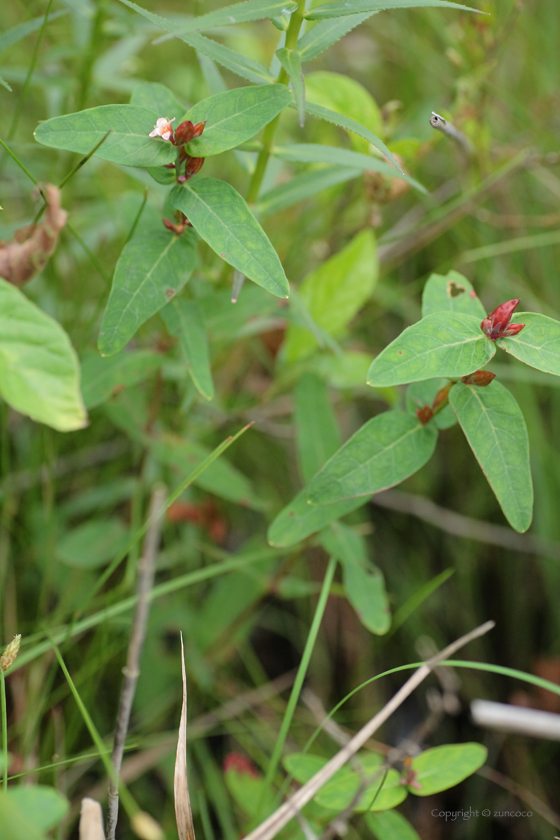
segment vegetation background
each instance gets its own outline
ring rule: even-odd
[[[228,753],[243,753],[265,774],[286,707],[288,686],[236,709],[227,703],[297,667],[304,649],[327,562],[326,552],[313,538],[283,552],[267,546],[267,526],[301,488],[306,436],[329,421],[323,410],[303,421],[294,415],[298,382],[324,382],[343,439],[400,396],[366,388],[365,371],[373,356],[419,315],[421,290],[430,273],[458,270],[471,280],[488,311],[504,300],[519,296],[522,307],[560,319],[559,100],[560,6],[541,0],[477,0],[486,17],[443,8],[382,12],[355,29],[305,69],[343,74],[361,84],[364,113],[379,119],[386,142],[429,192],[427,196],[366,173],[262,218],[293,286],[366,229],[375,234],[378,269],[370,261],[372,293],[335,338],[345,355],[315,347],[303,360],[286,358],[286,308],[249,282],[231,305],[232,272],[204,246],[189,286],[205,310],[216,396],[209,402],[197,394],[180,352],[158,315],[146,322],[129,347],[163,353],[164,363],[142,370],[90,408],[88,428],[63,435],[1,406],[0,637],[22,633],[29,664],[9,676],[11,774],[53,785],[71,799],[72,809],[57,836],[76,837],[76,806],[83,794],[103,797],[104,775],[82,717],[51,651],[33,656],[47,629],[71,622],[104,570],[146,518],[152,487],[161,480],[173,491],[202,456],[250,421],[255,424],[221,458],[225,465],[191,487],[167,513],[156,579],[171,585],[152,605],[129,738],[128,781],[134,798],[173,836],[172,770],[181,696],[178,631],[185,635],[189,695],[191,784],[197,832],[207,839],[233,840],[248,830],[249,819],[227,786],[222,764]],[[534,673],[560,684],[560,522],[559,381],[503,358],[491,365],[519,400],[528,423],[535,488],[535,521],[528,536],[511,532],[458,427],[445,431],[431,463],[397,489],[353,513],[346,521],[366,539],[368,555],[384,575],[393,621],[385,635],[369,633],[348,603],[338,571],[308,668],[306,685],[328,710],[359,684],[384,670],[419,660],[489,618],[497,628],[468,649],[468,658]],[[127,101],[140,81],[162,82],[187,106],[213,93],[211,71],[186,44],[173,40],[152,44],[161,32],[128,8],[110,0],[56,0],[42,39],[38,29],[0,53],[0,74],[14,90],[0,89],[1,136],[39,182],[58,183],[80,158],[35,144],[32,133],[40,120],[97,105]],[[448,690],[461,700],[455,714],[443,716],[424,744],[480,741],[490,750],[486,768],[452,791],[429,798],[409,797],[401,808],[422,838],[550,838],[560,825],[560,761],[555,743],[481,731],[470,722],[468,702],[477,697],[560,711],[559,697],[496,674],[459,668]],[[139,229],[160,230],[162,189],[143,172],[91,159],[65,186],[61,199],[71,222],[46,268],[25,287],[25,294],[63,325],[83,361],[92,357],[114,267],[147,192]],[[111,741],[130,627],[130,612],[122,612],[63,643],[65,661],[102,737]],[[6,154],[1,161],[0,240],[32,221],[38,207],[25,174]],[[280,34],[267,20],[218,30],[212,37],[269,65]],[[354,732],[401,686],[402,675],[392,675],[361,690],[336,713],[339,725]],[[378,734],[385,745],[397,745],[429,717],[430,696],[441,684],[433,676]],[[301,129],[294,113],[281,116],[279,142],[316,142],[351,148],[356,141],[341,129],[309,118]],[[87,606],[86,614],[123,601],[133,590],[138,545]],[[206,161],[204,173],[225,179],[246,195],[252,153],[228,153]],[[488,818],[446,824],[430,816],[433,809],[524,810],[531,805],[532,819]],[[2,8],[3,31],[45,14],[45,0],[13,0]],[[448,117],[474,143],[471,157],[428,124],[432,110]],[[179,16],[221,7],[217,0],[167,0],[164,12],[154,0],[144,0],[148,10]],[[298,705],[288,739],[290,751],[301,749],[317,724],[309,707]],[[274,159],[268,169],[261,195],[303,168]],[[182,584],[182,575],[224,563],[223,575]],[[332,738],[322,733],[313,750],[333,754]],[[358,818],[348,837],[367,837],[371,830]],[[222,70],[228,88],[244,83]],[[122,815],[121,838],[132,836]]]

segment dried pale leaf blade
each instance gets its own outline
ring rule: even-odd
[[[187,731],[187,686],[184,659],[184,651],[183,638],[181,633],[181,654],[183,697],[182,708],[177,748],[174,778],[174,787],[175,809],[179,840],[195,840],[195,836],[188,788],[186,747]]]
[[[87,797],[82,799],[80,816],[79,831],[79,840],[105,840],[105,835],[103,825],[103,818],[102,809],[100,803],[93,799]]]
[[[37,226],[31,225],[16,232],[13,241],[6,243],[0,243],[0,277],[17,286],[23,285],[43,269],[56,248],[60,232],[65,226],[68,214],[61,206],[59,189],[53,185],[48,185],[43,189],[47,202],[47,210],[44,218]]]

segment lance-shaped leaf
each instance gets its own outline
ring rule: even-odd
[[[186,358],[188,367],[195,385],[200,394],[208,400],[214,399],[214,388],[210,366],[208,344],[203,313],[199,305],[195,301],[177,300],[162,310],[162,317],[170,333],[178,338]]]
[[[374,417],[358,430],[310,482],[307,492],[308,501],[313,505],[328,505],[350,498],[373,494],[399,483],[420,469],[432,456],[437,440],[437,431],[431,424],[424,426],[415,417],[395,411],[389,411]]]
[[[428,796],[453,787],[478,770],[486,761],[488,752],[482,744],[471,742],[469,743],[444,745],[426,750],[412,760],[412,770],[415,775],[415,781],[419,786],[409,784],[409,791],[417,796]]]
[[[399,172],[403,172],[402,168],[382,140],[367,128],[355,120],[312,102],[306,101],[305,106],[306,112],[312,115],[343,128],[357,135],[366,140],[380,151],[398,168]]]
[[[164,115],[169,119],[175,118],[175,127],[182,121],[182,116],[186,110],[185,106],[181,104],[173,92],[163,84],[152,82],[144,82],[138,84],[134,89],[131,97],[130,104],[136,106],[148,109],[156,113],[160,116]]]
[[[105,105],[53,118],[39,124],[34,133],[35,139],[41,144],[52,147],[85,154],[89,152],[110,132],[107,138],[95,153],[97,157],[118,164],[139,167],[154,167],[170,163],[175,160],[177,151],[171,143],[148,136],[154,127],[157,118],[162,115],[142,107],[131,105]]]
[[[497,346],[524,363],[541,371],[560,376],[560,322],[546,316],[536,313],[516,313],[514,322],[524,323],[525,327],[516,337],[499,338],[496,342]]]
[[[80,391],[78,359],[67,335],[59,323],[43,312],[18,289],[6,281],[0,278],[0,395],[13,408],[37,421],[60,431],[70,431],[82,428],[87,424],[87,418]]]
[[[256,84],[273,83],[275,80],[271,73],[261,64],[239,53],[213,41],[198,33],[178,34],[179,26],[174,22],[144,9],[130,0],[120,0],[120,2],[137,12],[155,25],[169,32],[195,49],[234,72],[238,75]]]
[[[299,381],[295,389],[294,419],[296,427],[296,435],[298,462],[303,481],[308,482],[341,445],[339,430],[329,400],[328,390],[323,380],[312,373],[305,373]]]
[[[368,561],[364,538],[354,530],[340,523],[335,523],[321,535],[321,543],[327,552],[338,559],[343,567],[344,589],[349,602],[356,612],[362,624],[371,632],[377,635],[384,635],[389,630],[391,623],[391,615],[386,592],[383,574],[379,569]]]
[[[302,68],[301,57],[296,49],[280,48],[276,54],[282,66],[288,75],[291,83],[299,119],[299,125],[303,128],[305,116],[305,83]]]
[[[478,370],[495,355],[495,345],[481,332],[480,323],[477,317],[444,312],[437,312],[424,318],[407,329],[375,358],[369,369],[367,383],[374,387],[384,387],[440,377],[459,377]]]
[[[160,368],[164,361],[164,355],[145,350],[138,350],[133,352],[128,352],[104,359],[96,352],[87,355],[82,361],[82,392],[85,405],[89,409],[101,404],[126,387],[130,387],[150,377]]]
[[[395,9],[433,7],[448,8],[476,12],[477,10],[467,6],[447,0],[354,0],[350,3],[346,0],[335,0],[335,1],[318,6],[305,13],[304,17],[309,20],[322,20],[361,13]]]
[[[254,136],[286,107],[291,104],[291,95],[284,85],[275,84],[238,88],[220,93],[201,101],[188,111],[184,119],[189,120],[193,123],[206,122],[203,134],[187,144],[187,152],[194,157],[206,157],[224,152],[235,147]]]
[[[420,836],[404,816],[394,809],[376,813],[370,811],[363,816],[366,824],[376,839],[377,840],[421,840]]]
[[[317,57],[350,31],[376,13],[374,12],[368,12],[360,14],[350,15],[345,17],[325,20],[317,24],[304,34],[299,40],[297,46],[302,61],[308,61]]]
[[[223,181],[212,178],[198,178],[193,181],[172,189],[169,199],[172,207],[183,212],[199,234],[215,252],[239,271],[275,296],[287,298],[289,294],[289,285],[279,258],[265,233],[251,212],[245,201],[232,186]]]
[[[287,162],[312,163],[324,163],[360,169],[364,171],[376,171],[391,177],[402,179],[421,192],[426,193],[426,189],[413,178],[401,172],[389,164],[375,157],[352,151],[352,150],[320,144],[294,144],[286,146],[273,148],[273,155]]]
[[[283,548],[292,546],[324,528],[331,523],[362,506],[367,502],[367,498],[358,498],[324,506],[314,505],[309,505],[307,501],[307,490],[304,489],[279,513],[269,528],[267,535],[267,540],[271,546]]]
[[[174,33],[177,37],[192,32],[202,32],[213,28],[274,17],[284,12],[290,13],[297,8],[297,3],[292,0],[245,0],[245,2],[229,5],[208,13],[193,17],[189,22],[175,25],[176,32]]]
[[[431,274],[424,287],[422,298],[422,318],[437,312],[451,312],[475,316],[479,319],[485,319],[486,312],[481,302],[469,281],[462,275],[455,271],[451,271],[446,275]]]
[[[363,171],[344,167],[326,167],[297,175],[286,182],[275,187],[261,195],[254,209],[260,218],[274,213],[307,199],[332,186],[361,176]]]
[[[188,280],[195,264],[195,235],[188,229],[180,236],[164,231],[143,237],[136,237],[127,243],[116,265],[111,292],[101,325],[98,343],[99,352],[105,356],[117,353],[133,336],[141,325],[170,301],[183,287]]]
[[[531,523],[533,504],[533,488],[530,467],[528,434],[521,410],[511,393],[495,380],[486,387],[469,386],[459,383],[450,390],[449,401],[485,476],[498,500],[506,517],[513,528],[520,532],[526,531]]]
[[[42,15],[31,20],[19,25],[13,27],[5,31],[0,34],[0,52],[4,51],[30,34],[41,28],[46,17]],[[61,16],[68,14],[68,10],[62,10],[49,14],[49,23]]]

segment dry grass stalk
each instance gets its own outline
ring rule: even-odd
[[[454,642],[416,670],[409,679],[379,713],[374,716],[329,762],[258,827],[247,836],[244,840],[272,840],[281,830],[317,793],[332,777],[338,770],[346,764],[404,701],[422,682],[432,671],[437,664],[446,659],[469,642],[483,635],[495,626],[493,621],[489,621]]]
[[[186,751],[187,739],[187,686],[184,659],[184,651],[183,638],[181,633],[181,655],[183,698],[175,765],[174,784],[175,811],[179,840],[195,840],[194,828],[188,787],[187,768],[187,755]]]
[[[89,798],[82,799],[79,827],[79,840],[105,840],[105,835],[103,825],[103,817],[101,805],[93,799]]]

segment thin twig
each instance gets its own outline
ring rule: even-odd
[[[477,774],[508,791],[520,800],[528,804],[532,810],[538,813],[548,822],[556,828],[560,828],[560,815],[554,811],[545,803],[531,792],[513,780],[491,768],[484,765],[476,771]]]
[[[524,553],[541,556],[560,561],[560,543],[538,539],[528,535],[519,534],[504,526],[484,522],[459,514],[437,505],[425,497],[399,491],[388,490],[374,495],[371,500],[373,504],[389,509],[410,514],[450,534]]]
[[[433,111],[430,120],[430,125],[435,129],[441,132],[452,139],[460,145],[467,157],[471,157],[474,151],[474,146],[468,137],[447,120]]]
[[[138,564],[137,591],[138,600],[136,606],[129,645],[126,665],[123,671],[125,678],[120,697],[112,756],[112,760],[117,778],[109,782],[107,829],[107,840],[114,840],[118,815],[119,797],[117,781],[120,773],[124,748],[137,681],[140,673],[139,664],[145,637],[150,604],[150,595],[153,585],[155,570],[155,563],[158,551],[165,507],[166,489],[163,485],[157,485],[152,494],[149,515],[149,524],[144,545],[143,555]]]
[[[439,662],[444,660],[469,642],[483,635],[495,626],[494,621],[489,621],[457,640],[419,668],[414,673],[381,711],[374,716],[329,762],[258,827],[247,836],[244,840],[272,840],[281,830],[317,793],[332,777],[357,752],[404,701],[422,682]]]

